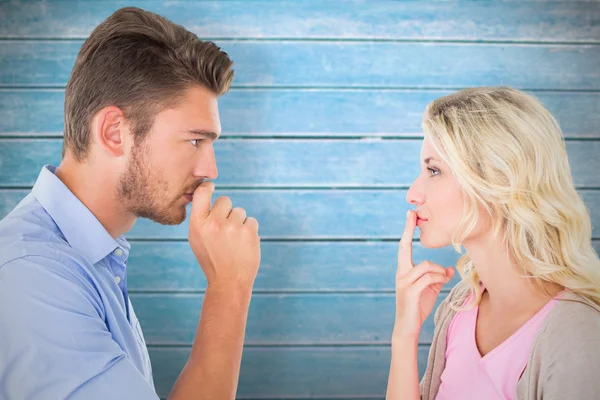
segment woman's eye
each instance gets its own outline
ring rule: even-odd
[[[431,176],[435,176],[439,175],[440,171],[434,168],[428,167],[427,170],[429,170],[431,173],[430,177]]]

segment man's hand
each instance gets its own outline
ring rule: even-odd
[[[208,283],[202,303],[202,309],[196,334],[189,359],[170,393],[169,400],[210,399],[234,400],[236,395],[244,341],[246,323],[253,285],[260,263],[260,239],[258,235],[258,222],[253,218],[247,218],[246,213],[242,208],[232,209],[231,199],[221,196],[211,209],[211,198],[214,191],[214,183],[208,182],[199,186],[194,193],[189,229],[189,241],[194,254],[206,276]]]
[[[258,235],[258,223],[256,219],[246,216],[246,211],[242,208],[232,209],[232,201],[226,196],[218,198],[211,210],[211,200],[215,185],[211,182],[205,182],[197,188],[194,193],[189,228],[189,241],[192,249],[208,281],[208,286],[221,287],[235,286],[252,287],[260,265],[260,239]]]

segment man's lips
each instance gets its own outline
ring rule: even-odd
[[[183,197],[187,199],[190,202],[192,202],[194,193],[199,186],[206,181],[206,179],[202,179],[199,183],[198,181],[197,184],[195,186],[191,187],[189,191],[184,193]]]

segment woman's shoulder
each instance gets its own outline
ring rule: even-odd
[[[600,338],[600,305],[599,305],[585,297],[575,293],[567,291],[558,298],[553,308],[549,314],[544,328],[540,338],[546,337],[549,339],[562,340],[569,339],[576,340],[591,337]]]
[[[543,387],[544,398],[553,399],[586,399],[597,398],[596,390],[598,383],[597,371],[600,370],[600,307],[594,302],[572,292],[567,292],[560,297],[548,315],[539,333],[529,358],[528,366],[525,374],[528,378],[523,381],[521,391],[526,394]]]
[[[594,353],[600,361],[600,306],[587,298],[572,292],[566,292],[559,297],[547,317],[538,335],[536,347],[544,354],[544,358],[560,358],[564,356],[571,355],[575,352],[583,352]]]

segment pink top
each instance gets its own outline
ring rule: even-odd
[[[516,399],[516,386],[527,364],[528,358],[536,335],[545,317],[549,312],[556,301],[556,297],[551,300],[529,320],[507,339],[482,358],[476,344],[475,335],[476,322],[479,308],[456,313],[449,327],[447,339],[446,356],[446,365],[441,377],[441,383],[436,400],[473,399],[493,400],[498,399]],[[472,295],[467,299],[465,304],[471,300]]]

